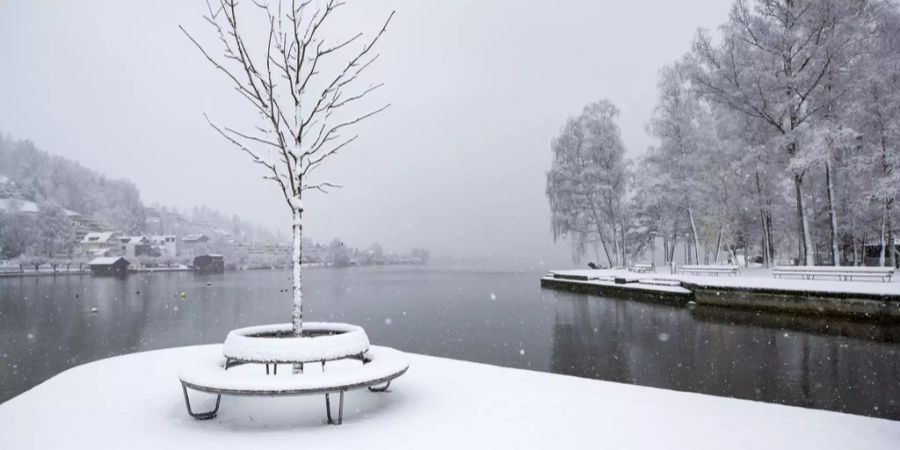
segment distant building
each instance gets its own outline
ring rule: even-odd
[[[131,258],[135,258],[141,256],[153,256],[151,252],[152,248],[150,239],[142,235],[140,236],[128,236],[120,238],[122,254],[126,257]]]
[[[183,249],[183,253],[185,256],[192,257],[198,254],[205,253],[208,251],[205,244],[210,241],[209,237],[204,234],[190,234],[182,237]]]
[[[86,234],[79,243],[84,254],[98,256],[109,256],[110,253],[114,253],[120,251],[122,245],[119,233],[109,231],[103,232],[90,232]]]
[[[166,258],[173,258],[177,257],[178,253],[177,237],[174,235],[154,235],[149,238],[152,249],[152,253],[156,256]]]
[[[208,254],[195,257],[193,261],[193,267],[196,273],[224,273],[225,264],[224,263],[224,256],[217,254]]]
[[[92,275],[101,276],[126,276],[130,263],[124,258],[120,256],[118,257],[99,257],[91,260],[89,264]]]

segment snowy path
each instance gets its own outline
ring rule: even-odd
[[[548,449],[580,448],[651,449],[663,448],[706,449],[900,449],[900,422],[577,378],[410,354],[412,366],[387,395],[356,391],[347,395],[344,426],[324,426],[322,396],[271,399],[224,397],[219,417],[206,423],[192,420],[186,415],[177,376],[178,367],[204,353],[221,351],[220,344],[148,352],[107,359],[68,370],[0,406],[0,443],[6,449],[72,449],[119,448],[140,449],[215,448],[219,450],[279,447],[331,449],[438,449],[481,448]]]

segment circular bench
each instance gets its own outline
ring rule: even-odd
[[[366,351],[342,358],[320,359],[308,359],[304,361],[295,361],[280,357],[272,359],[267,356],[257,359],[258,354],[243,353],[241,359],[235,359],[236,352],[224,357],[216,354],[183,368],[179,375],[183,390],[187,410],[190,416],[196,419],[209,419],[216,416],[222,395],[253,396],[287,396],[325,394],[328,424],[342,424],[344,392],[365,387],[374,392],[385,392],[392,380],[404,374],[410,365],[404,353],[388,347],[369,346],[366,338]],[[362,364],[326,374],[295,374],[283,376],[269,376],[267,368],[266,374],[242,370],[227,370],[237,365],[250,364],[321,362],[323,372],[327,361],[333,361],[339,359],[358,359]],[[193,412],[187,389],[216,394],[216,403],[213,410],[206,412]],[[340,403],[337,421],[332,420],[329,394],[340,394]],[[254,356],[254,360],[247,360],[247,356]],[[223,353],[229,354],[223,345]]]

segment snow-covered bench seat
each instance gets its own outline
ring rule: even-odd
[[[629,269],[631,272],[644,273],[653,271],[654,267],[652,263],[646,262],[641,263],[633,263]]]
[[[681,274],[698,275],[712,275],[716,276],[721,275],[725,275],[734,276],[741,272],[738,267],[729,265],[685,265],[677,267],[677,273]]]
[[[342,423],[344,393],[350,390],[366,388],[374,392],[385,392],[392,380],[404,374],[410,366],[407,357],[400,351],[388,347],[370,346],[360,362],[345,360],[337,370],[327,371],[326,362],[322,361],[322,372],[307,371],[301,374],[267,375],[268,367],[264,373],[259,364],[233,363],[226,370],[226,358],[216,353],[182,369],[179,375],[183,390],[187,410],[190,416],[196,419],[209,419],[216,416],[222,395],[249,396],[287,396],[325,394],[328,423],[337,424]],[[216,402],[213,410],[206,412],[193,412],[187,389],[216,394]],[[340,404],[337,422],[332,420],[329,394],[340,394]]]
[[[877,278],[884,282],[889,282],[894,273],[894,268],[890,267],[841,266],[777,266],[773,271],[774,278],[781,278],[785,276],[798,276],[804,279],[825,278],[835,278],[839,280],[851,280],[854,278]]]

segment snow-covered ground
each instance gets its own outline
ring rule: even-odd
[[[218,450],[264,448],[369,449],[563,449],[568,448],[661,449],[900,449],[900,422],[770,404],[664,390],[415,355],[408,373],[395,381],[389,394],[354,391],[346,397],[344,426],[325,426],[323,396],[284,398],[224,397],[218,418],[208,421],[195,421],[186,414],[177,377],[179,366],[210,353],[221,354],[221,344],[154,351],[107,359],[70,369],[0,406],[0,447],[11,449],[183,449],[214,448]]]
[[[550,273],[569,275],[586,276],[590,278],[599,278],[601,281],[615,277],[621,277],[632,281],[653,279],[660,280],[675,280],[698,285],[798,291],[823,292],[834,292],[856,294],[895,295],[900,295],[900,274],[888,283],[877,281],[841,281],[824,279],[806,280],[794,278],[773,278],[771,270],[761,269],[744,269],[739,276],[704,276],[671,274],[659,268],[657,273],[637,273],[624,270],[555,270]]]

